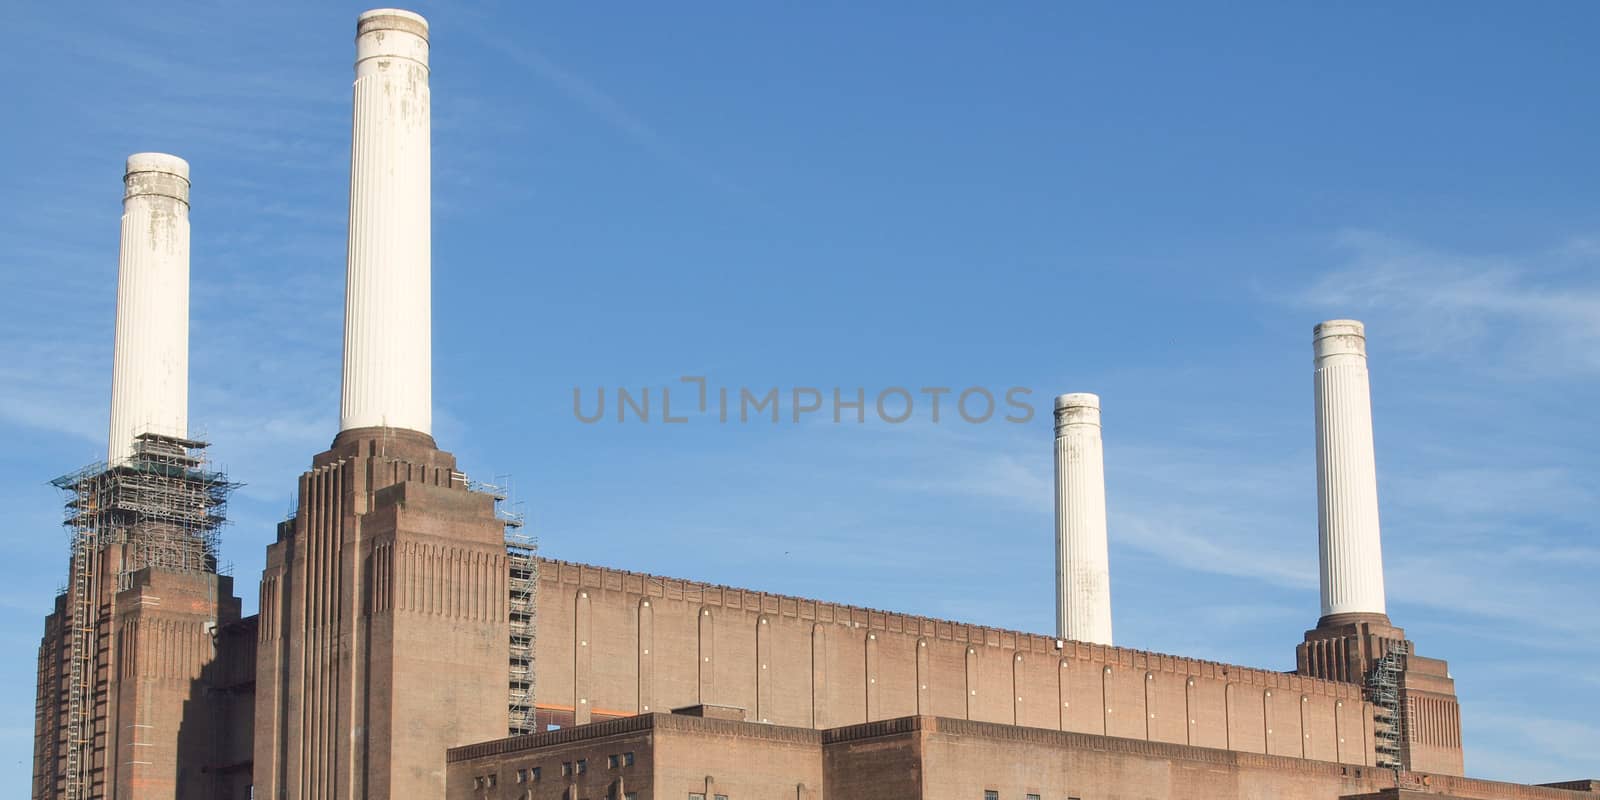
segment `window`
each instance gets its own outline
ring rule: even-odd
[[[728,800],[728,795],[724,795],[718,794],[714,796],[715,800]]]
[[[632,752],[627,752],[623,754],[623,766],[630,767],[634,765],[635,759],[635,754]]]
[[[638,797],[637,792],[626,792],[623,796],[623,800],[637,800]]]
[[[620,757],[616,754],[612,754],[608,756],[607,765],[609,769],[614,769],[618,767],[620,763]]]
[[[541,767],[532,767],[530,771],[531,780],[536,782],[540,780],[541,776]]]
[[[563,762],[562,767],[562,776],[564,777],[572,775],[572,762]]]
[[[483,789],[485,784],[485,780],[483,776],[474,776],[474,789]]]
[[[1026,795],[1026,800],[1041,800],[1040,794],[1033,794],[1031,793]]]
[[[527,770],[524,768],[519,768],[516,773],[516,782],[519,784],[525,783],[527,779]]]
[[[705,800],[705,795],[702,793],[688,793],[688,800]]]
[[[487,788],[494,788],[497,783],[497,774],[491,774],[486,777],[486,782]]]
[[[999,800],[999,795],[998,791],[992,790],[984,790],[984,800]]]
[[[587,770],[587,764],[586,759],[580,759],[576,761],[576,767],[575,772],[580,775],[585,774]]]

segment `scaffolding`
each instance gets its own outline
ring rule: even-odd
[[[509,646],[508,657],[508,735],[521,735],[536,732],[535,685],[534,655],[537,635],[536,600],[538,580],[537,540],[526,532],[524,515],[510,500],[510,493],[504,485],[468,481],[470,490],[490,495],[494,500],[496,515],[504,525],[508,573]]]
[[[1408,768],[1409,759],[1407,733],[1407,717],[1402,688],[1402,679],[1410,649],[1410,641],[1388,641],[1383,655],[1378,658],[1367,677],[1367,690],[1370,702],[1374,705],[1375,745],[1378,766],[1399,772]]]
[[[70,535],[71,561],[68,642],[69,654],[65,742],[65,799],[90,800],[93,786],[91,757],[95,733],[93,705],[97,690],[99,572],[106,567],[100,553],[109,545],[123,545],[116,581],[119,588],[125,587],[132,572],[146,567],[216,573],[219,529],[225,520],[228,495],[239,485],[207,466],[205,442],[153,433],[136,435],[131,456],[117,463],[97,463],[51,481],[67,495],[64,523]]]

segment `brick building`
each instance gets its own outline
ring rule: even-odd
[[[1553,800],[1595,795],[1594,782],[1535,787],[1466,779],[1455,690],[1444,661],[1424,656],[1385,614],[1363,328],[1351,320],[1328,321],[1315,330],[1323,608],[1288,673],[1115,647],[1112,643],[1098,396],[1063,394],[1056,402],[1058,629],[1053,635],[1013,631],[534,557],[491,488],[471,481],[431,435],[430,43],[427,22],[412,12],[379,8],[358,19],[341,428],[299,479],[296,509],[268,548],[257,616],[242,618],[231,576],[218,574],[215,539],[232,483],[206,466],[203,443],[186,439],[189,165],[171,155],[137,154],[127,164],[109,460],[63,478],[72,546],[67,585],[46,621],[39,657],[33,798],[266,800],[540,798],[569,800],[947,798],[986,800],[1453,797],[1480,800]]]

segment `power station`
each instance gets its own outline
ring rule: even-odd
[[[1114,647],[1100,396],[1060,394],[1055,405],[1056,631],[1047,636],[540,558],[496,487],[473,481],[432,437],[430,47],[428,22],[411,11],[375,9],[357,20],[340,428],[299,478],[296,507],[268,547],[256,616],[242,617],[231,577],[217,573],[217,536],[234,483],[211,466],[187,428],[190,166],[179,157],[141,152],[126,162],[108,459],[61,478],[71,545],[68,582],[47,619],[39,652],[33,798],[55,800],[198,798],[295,800],[537,798],[568,800],[767,800],[1224,798],[1558,800],[1600,795],[1595,780],[1533,786],[1464,778],[1459,707],[1445,662],[1423,655],[1386,614],[1365,329],[1353,320],[1324,321],[1313,332],[1321,608],[1288,673]]]

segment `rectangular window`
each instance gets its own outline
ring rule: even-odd
[[[1041,800],[1041,796],[1038,794],[1030,794],[1032,793],[1026,795],[1026,800]]]
[[[570,776],[572,773],[572,762],[563,762],[562,767],[562,777]]]
[[[999,795],[998,791],[992,790],[984,790],[984,800],[999,800]]]
[[[616,754],[610,754],[607,759],[607,764],[608,768],[613,769],[617,768],[620,764],[620,757]]]
[[[705,800],[705,795],[702,793],[688,793],[688,800]]]
[[[728,800],[728,795],[724,795],[718,794],[714,796],[715,800]]]
[[[587,770],[586,759],[580,759],[576,761],[576,774],[580,775],[585,774]]]
[[[516,782],[519,784],[525,783],[527,779],[527,770],[524,768],[519,768],[516,773]]]
[[[623,796],[623,800],[637,800],[638,797],[637,792],[626,792]]]
[[[483,789],[485,782],[483,776],[474,776],[474,785],[475,789]]]
[[[536,782],[540,780],[541,776],[541,767],[535,767],[531,768],[531,779]]]
[[[635,755],[633,752],[627,752],[623,754],[623,766],[628,766],[630,767],[634,765]]]

